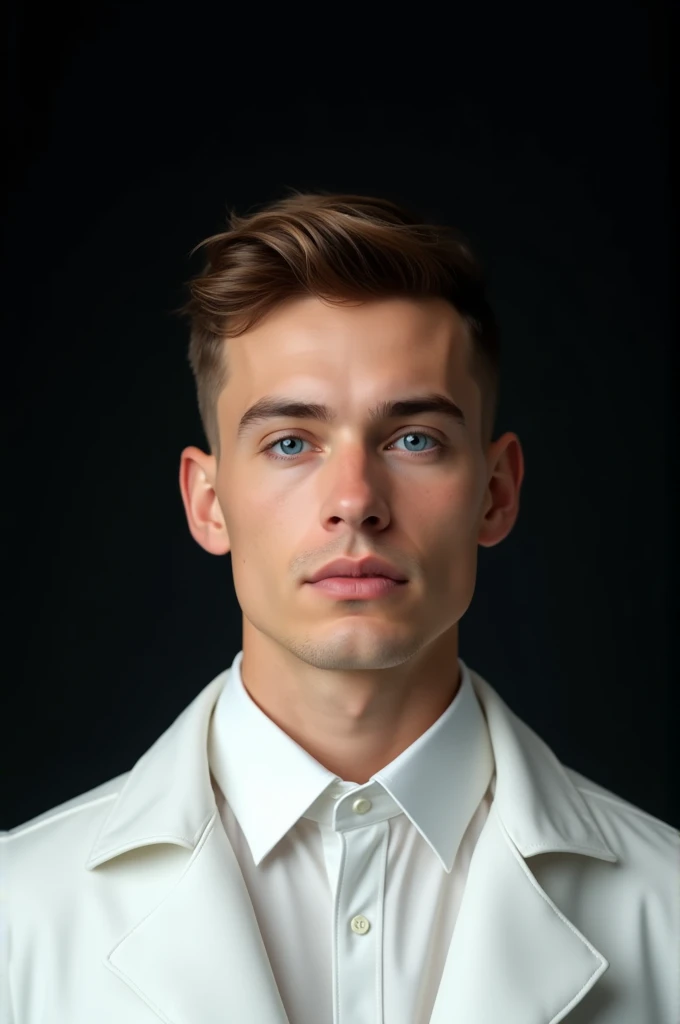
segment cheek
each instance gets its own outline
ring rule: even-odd
[[[425,484],[415,490],[412,486],[398,499],[401,509],[411,522],[417,521],[435,545],[439,540],[451,545],[465,541],[475,529],[477,496],[474,481],[470,474],[461,474],[452,478],[432,484]]]
[[[243,572],[244,585],[249,586],[247,571],[249,567],[271,583],[280,577],[300,543],[300,533],[309,519],[309,503],[302,500],[299,492],[273,495],[266,495],[252,491],[251,497],[238,503],[238,509],[232,510],[231,525],[232,552],[238,552],[237,561]],[[249,492],[242,490],[242,496]]]
[[[265,486],[257,476],[249,478],[246,474],[236,486],[238,498],[231,503],[231,514],[236,531],[249,538],[262,534],[267,534],[295,518],[295,514],[304,503],[300,487],[291,486],[283,487]]]

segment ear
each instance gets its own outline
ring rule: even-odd
[[[181,454],[179,473],[179,487],[191,535],[204,550],[215,555],[223,555],[230,551],[230,545],[226,525],[214,486],[217,472],[217,461],[215,457],[206,454],[196,447],[191,446],[184,449]]]
[[[513,529],[519,513],[520,490],[524,475],[524,459],[521,444],[516,434],[509,432],[490,445],[487,458],[489,476],[483,518],[480,524],[478,544],[484,547],[492,547],[504,539]]]

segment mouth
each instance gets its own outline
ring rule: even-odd
[[[308,584],[326,595],[338,598],[354,598],[365,599],[385,597],[393,594],[408,581],[397,581],[385,576],[374,575],[372,576],[339,576],[327,577],[313,583]]]

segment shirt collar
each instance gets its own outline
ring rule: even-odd
[[[449,706],[425,733],[363,785],[341,781],[272,721],[251,698],[244,686],[241,674],[242,650],[234,659],[216,704],[209,731],[208,752],[210,771],[236,817],[257,866],[302,816],[340,830],[358,825],[350,806],[358,796],[370,801],[372,820],[383,820],[403,812],[435,853],[447,873],[451,871],[460,842],[494,776],[494,757],[486,720],[473,687],[468,666],[459,658],[461,685]]]

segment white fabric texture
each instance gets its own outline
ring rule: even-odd
[[[489,682],[467,665],[462,688],[437,723],[365,786],[341,783],[254,710],[238,687],[239,656],[203,688],[129,770],[0,834],[0,1024],[306,1024],[559,1024],[678,1024],[680,1020],[680,831],[566,766],[530,726],[518,717]],[[487,789],[490,751],[496,775]],[[153,682],[161,700],[167,681]],[[25,753],[46,763],[38,748]]]
[[[486,724],[465,664],[459,659],[461,686],[439,720],[364,786],[336,777],[277,726],[251,698],[243,684],[239,655],[218,701],[211,725],[209,756],[221,818],[241,868],[282,1000],[290,1021],[300,1024],[327,1022],[380,1022],[386,1024],[426,1024],[430,1019],[474,847],[487,816],[492,797],[493,755]]]

